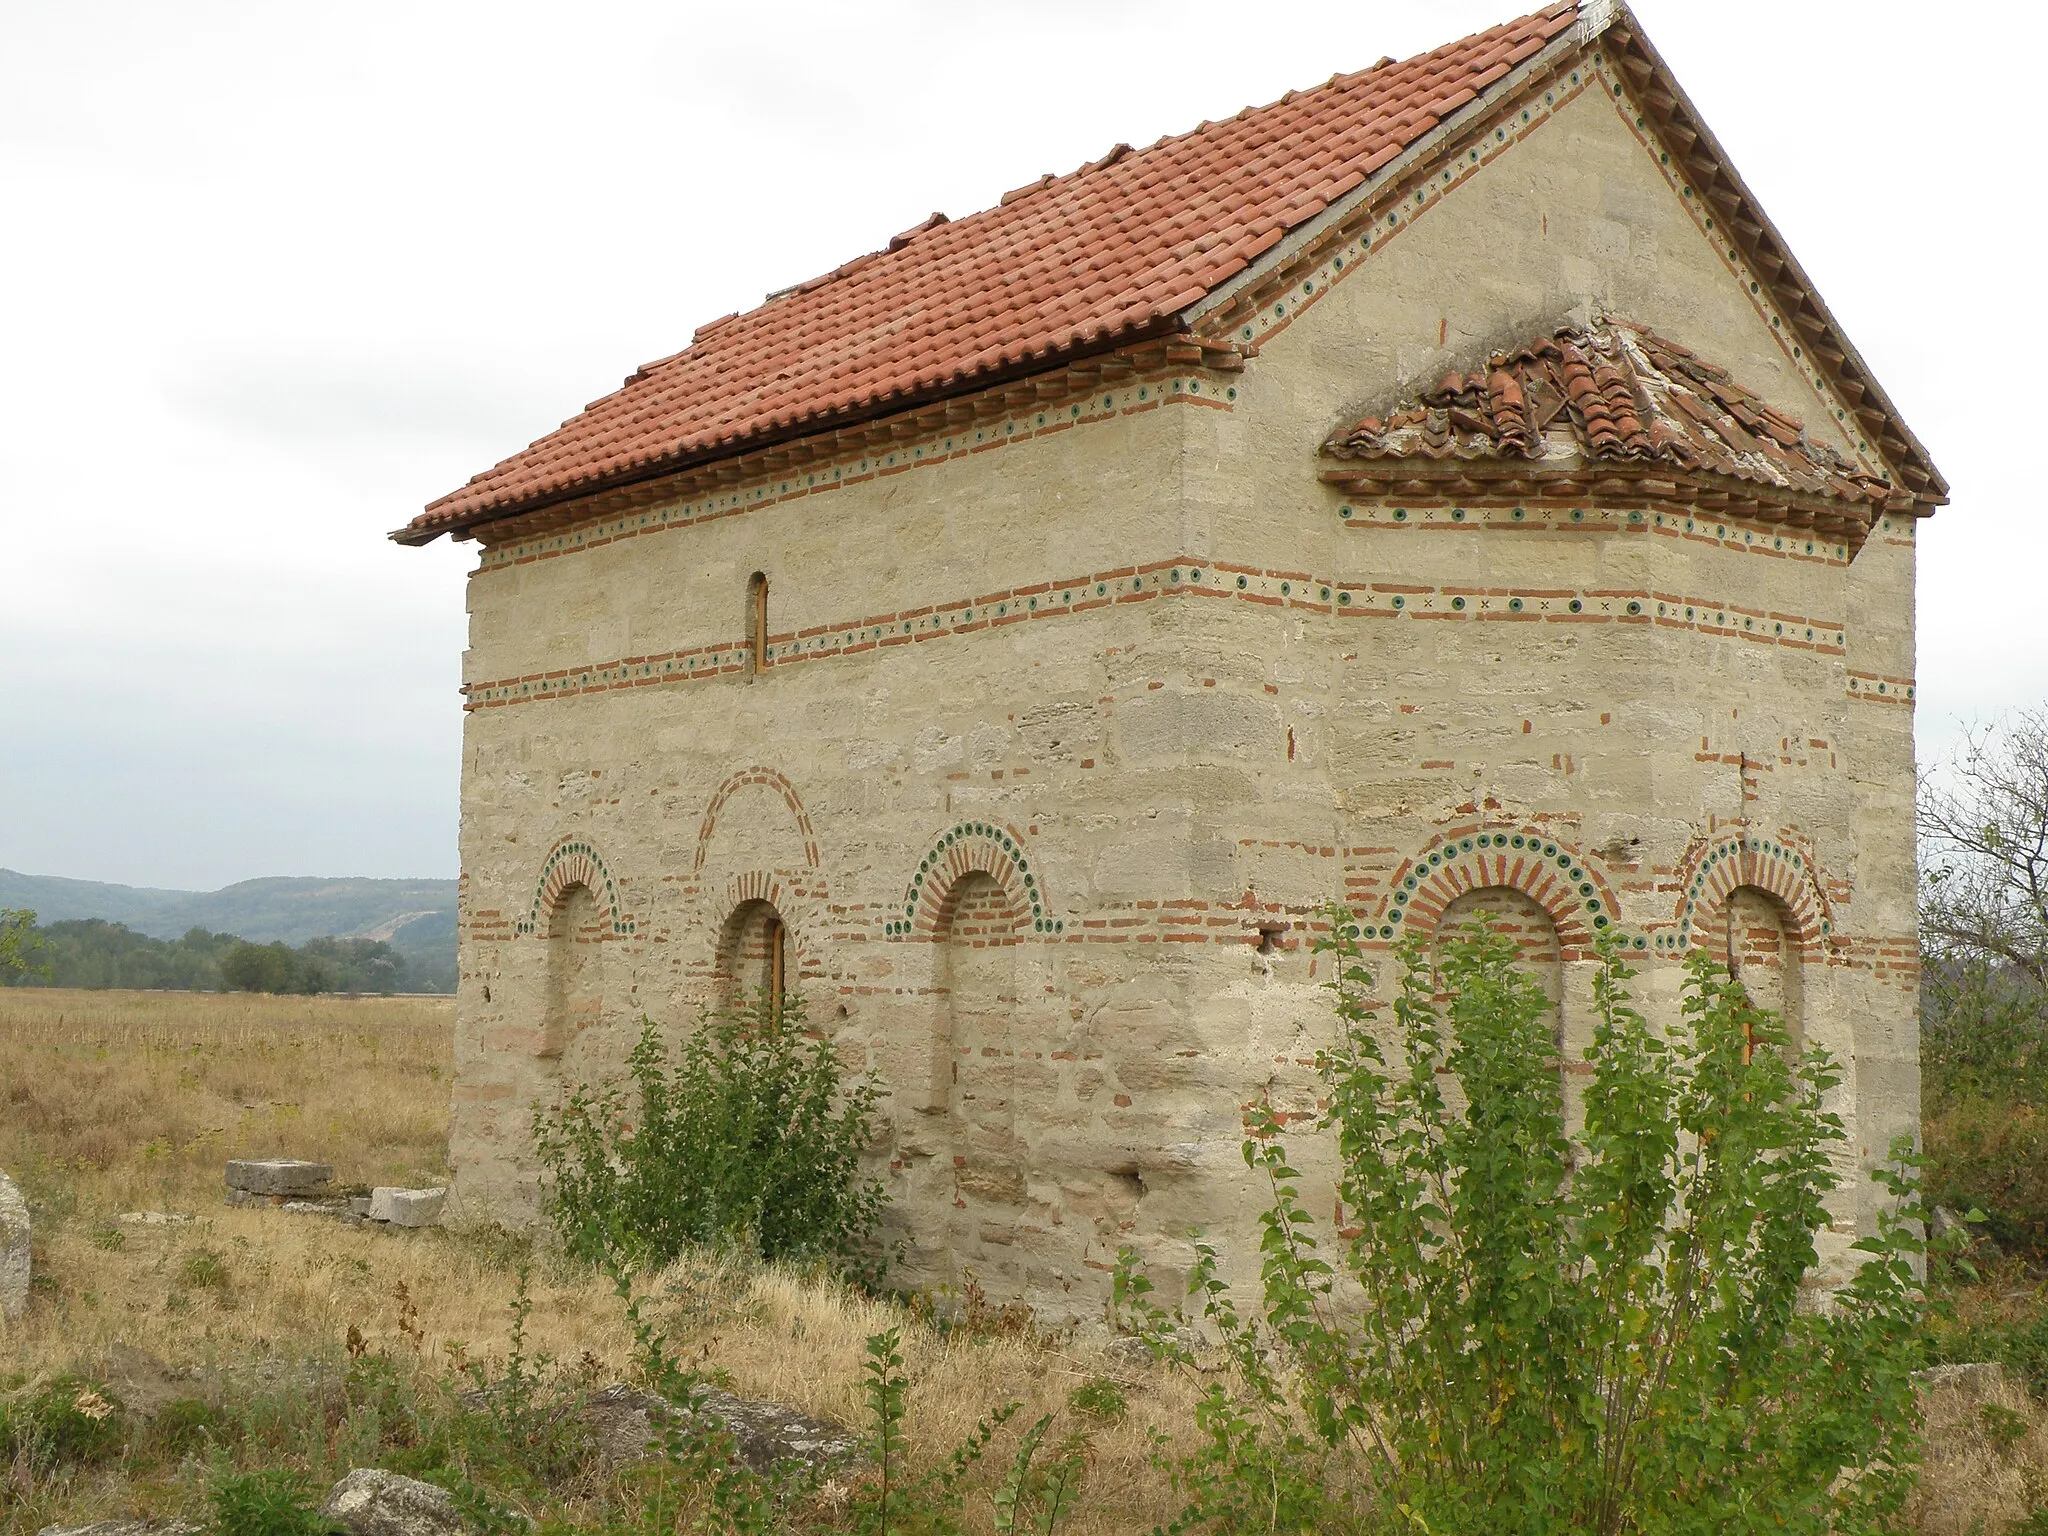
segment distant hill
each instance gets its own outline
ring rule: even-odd
[[[295,946],[319,937],[361,937],[387,940],[399,953],[432,961],[452,977],[456,952],[457,881],[352,878],[272,877],[242,881],[211,892],[157,889],[26,874],[0,868],[0,907],[33,909],[42,924],[90,917],[123,924],[137,933],[174,940],[193,927],[234,934],[260,944],[279,940]]]

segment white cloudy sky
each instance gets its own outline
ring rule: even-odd
[[[269,873],[454,874],[464,545],[405,551],[382,537],[431,498],[544,431],[712,318],[877,245],[937,207],[958,216],[1026,180],[1372,62],[1425,49],[1529,7],[1510,0],[1254,6],[1210,0],[760,0],[756,4],[276,3],[272,0],[0,0],[0,866],[189,888]],[[2048,20],[2037,6],[1929,8],[1882,0],[1640,0],[1637,12],[1955,487],[1955,504],[1925,529],[1919,674],[1922,751],[1940,750],[1961,721],[2048,697],[2039,583],[2047,553],[2027,385],[2048,310],[2032,260],[2042,234],[2032,92],[1999,65],[2048,52]]]

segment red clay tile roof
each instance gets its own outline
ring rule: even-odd
[[[1583,479],[1590,467],[1605,473],[1685,474],[1746,483],[1742,494],[1778,504],[1823,500],[1849,504],[1843,511],[1864,524],[1894,494],[1890,482],[1869,474],[1826,444],[1808,439],[1802,424],[1735,384],[1727,372],[1679,345],[1626,322],[1604,320],[1591,327],[1566,327],[1539,341],[1491,356],[1484,371],[1449,374],[1410,404],[1331,435],[1321,449],[1326,458],[1362,463],[1386,459],[1423,461],[1462,476],[1498,468],[1522,478]],[[1330,471],[1326,478],[1350,478],[1347,471]]]
[[[1401,63],[1386,63],[1134,151],[1126,145],[1064,177],[1047,177],[1006,195],[997,207],[951,222],[936,214],[877,251],[772,297],[758,309],[701,326],[686,350],[642,367],[619,390],[430,507],[393,536],[406,544],[900,411],[1185,329],[1186,312],[1546,49],[1566,42],[1582,11],[1563,0],[1538,12]],[[1637,104],[1731,241],[1847,404],[1851,423],[1883,452],[1920,512],[1948,501],[1948,487],[1621,0],[1586,0],[1581,41],[1597,35],[1635,88]]]
[[[620,390],[437,502],[397,536],[408,542],[790,436],[897,409],[1179,326],[1181,314],[1572,27],[1578,8],[1566,1],[1402,63],[1386,63],[1134,151],[1126,145],[1064,177],[1048,177],[1007,194],[996,208],[949,222],[937,215],[874,252],[772,298],[756,310],[700,327],[687,350],[641,367]]]

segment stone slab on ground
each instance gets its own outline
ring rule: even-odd
[[[704,1396],[704,1408],[735,1436],[741,1459],[757,1471],[768,1471],[778,1460],[793,1459],[817,1468],[851,1460],[860,1454],[860,1439],[850,1432],[780,1404],[743,1399],[714,1389]]]
[[[357,1536],[457,1536],[465,1526],[450,1494],[442,1488],[385,1470],[356,1468],[333,1487],[319,1511]]]
[[[229,1188],[256,1195],[300,1197],[322,1193],[333,1178],[333,1168],[329,1164],[295,1159],[243,1159],[229,1161],[226,1166],[226,1181]]]
[[[18,1187],[5,1173],[0,1173],[0,1319],[16,1319],[26,1310],[31,1280],[30,1223],[27,1205]]]
[[[70,1527],[54,1525],[42,1528],[38,1536],[201,1536],[207,1528],[202,1522],[183,1518],[115,1520]]]
[[[862,1449],[857,1435],[779,1404],[750,1400],[712,1389],[702,1399],[704,1411],[734,1436],[739,1458],[756,1471],[766,1473],[779,1461],[795,1460],[820,1470],[859,1458]],[[602,1455],[609,1461],[629,1461],[652,1454],[659,1426],[676,1411],[663,1398],[619,1384],[592,1395],[579,1414],[593,1433]]]
[[[316,1201],[295,1199],[284,1201],[279,1208],[289,1213],[320,1215],[338,1218],[352,1218],[353,1214],[348,1201]]]
[[[2003,1363],[1993,1361],[1948,1363],[1930,1367],[1914,1373],[1916,1381],[1928,1389],[1947,1387],[1954,1390],[1988,1396],[2004,1386],[2005,1376]]]
[[[438,1225],[447,1192],[445,1187],[418,1189],[391,1187],[375,1187],[372,1191],[367,1215],[370,1220],[405,1227],[427,1227]]]

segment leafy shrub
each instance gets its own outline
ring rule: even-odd
[[[209,1246],[200,1246],[187,1253],[178,1266],[178,1278],[185,1285],[195,1289],[208,1290],[224,1295],[232,1290],[232,1276],[223,1251]]]
[[[1821,1105],[1840,1074],[1819,1052],[1793,1063],[1785,1027],[1701,954],[1690,961],[1682,1016],[1657,1033],[1628,1003],[1620,951],[1606,948],[1598,977],[1583,1132],[1569,1140],[1549,1003],[1507,939],[1479,930],[1445,940],[1437,968],[1417,942],[1405,947],[1390,1061],[1362,1000],[1369,983],[1346,915],[1332,921],[1341,1043],[1321,1060],[1343,1206],[1354,1224],[1325,1258],[1271,1112],[1253,1111],[1243,1156],[1270,1183],[1257,1310],[1240,1312],[1210,1246],[1198,1243],[1188,1291],[1231,1364],[1236,1390],[1210,1377],[1196,1412],[1202,1440],[1169,1464],[1188,1502],[1184,1523],[1284,1531],[1397,1529],[1437,1533],[1700,1531],[1876,1532],[1894,1522],[1912,1483],[1919,1421],[1911,1373],[1921,1362],[1918,1209],[1907,1148],[1880,1178],[1899,1203],[1858,1246],[1867,1259],[1825,1310],[1800,1305],[1844,1129]],[[1115,1280],[1116,1308],[1163,1357],[1193,1369],[1190,1328],[1158,1305],[1127,1251]],[[1449,1080],[1463,1088],[1465,1113],[1446,1102]]]
[[[1941,1329],[1935,1334],[1938,1358],[1950,1362],[1997,1362],[2036,1399],[2048,1399],[2048,1316],[2029,1316],[2010,1320],[1982,1319],[1958,1327]]]
[[[1084,1416],[1108,1422],[1120,1422],[1129,1409],[1125,1392],[1117,1382],[1107,1377],[1094,1376],[1087,1379],[1068,1396],[1068,1408]]]
[[[309,1479],[302,1473],[286,1470],[265,1470],[219,1477],[211,1491],[214,1530],[221,1536],[340,1536],[342,1526],[317,1512]]]
[[[1928,1203],[1962,1212],[1978,1209],[1986,1215],[1981,1229],[2008,1253],[2033,1258],[2048,1256],[2048,1121],[2036,1105],[1972,1098],[1951,1099],[1924,1117],[1923,1130],[1928,1168],[1925,1191]]]
[[[806,1036],[795,1000],[776,1011],[763,999],[750,1009],[707,1016],[672,1059],[657,1027],[648,1020],[629,1059],[628,1082],[576,1089],[560,1106],[536,1110],[532,1133],[545,1178],[545,1207],[571,1252],[593,1262],[662,1265],[694,1245],[733,1243],[767,1260],[823,1260],[864,1278],[876,1275],[874,1237],[886,1196],[879,1180],[861,1178],[859,1157],[874,1139],[877,1089],[871,1081],[847,1084],[831,1041]]]
[[[0,1465],[11,1463],[42,1473],[59,1466],[99,1461],[118,1453],[124,1443],[127,1425],[119,1401],[105,1390],[72,1375],[62,1375],[36,1386],[22,1388],[0,1400]]]
[[[1927,1108],[1937,1113],[1955,1102],[2038,1103],[2048,1098],[2048,992],[2018,967],[1967,954],[1937,953],[1929,955],[1922,979],[1920,998],[1922,1084]]]
[[[555,1362],[548,1355],[529,1356],[526,1345],[526,1325],[531,1312],[530,1271],[522,1263],[511,1305],[512,1323],[508,1352],[494,1373],[479,1362],[465,1360],[461,1369],[473,1385],[464,1401],[479,1408],[498,1447],[530,1475],[545,1481],[565,1480],[581,1468],[595,1452],[594,1434],[578,1413],[583,1400],[575,1382],[553,1369]]]
[[[146,1431],[149,1448],[158,1454],[174,1459],[206,1448],[224,1438],[229,1430],[229,1420],[220,1410],[199,1398],[183,1398],[164,1404],[149,1420]]]

